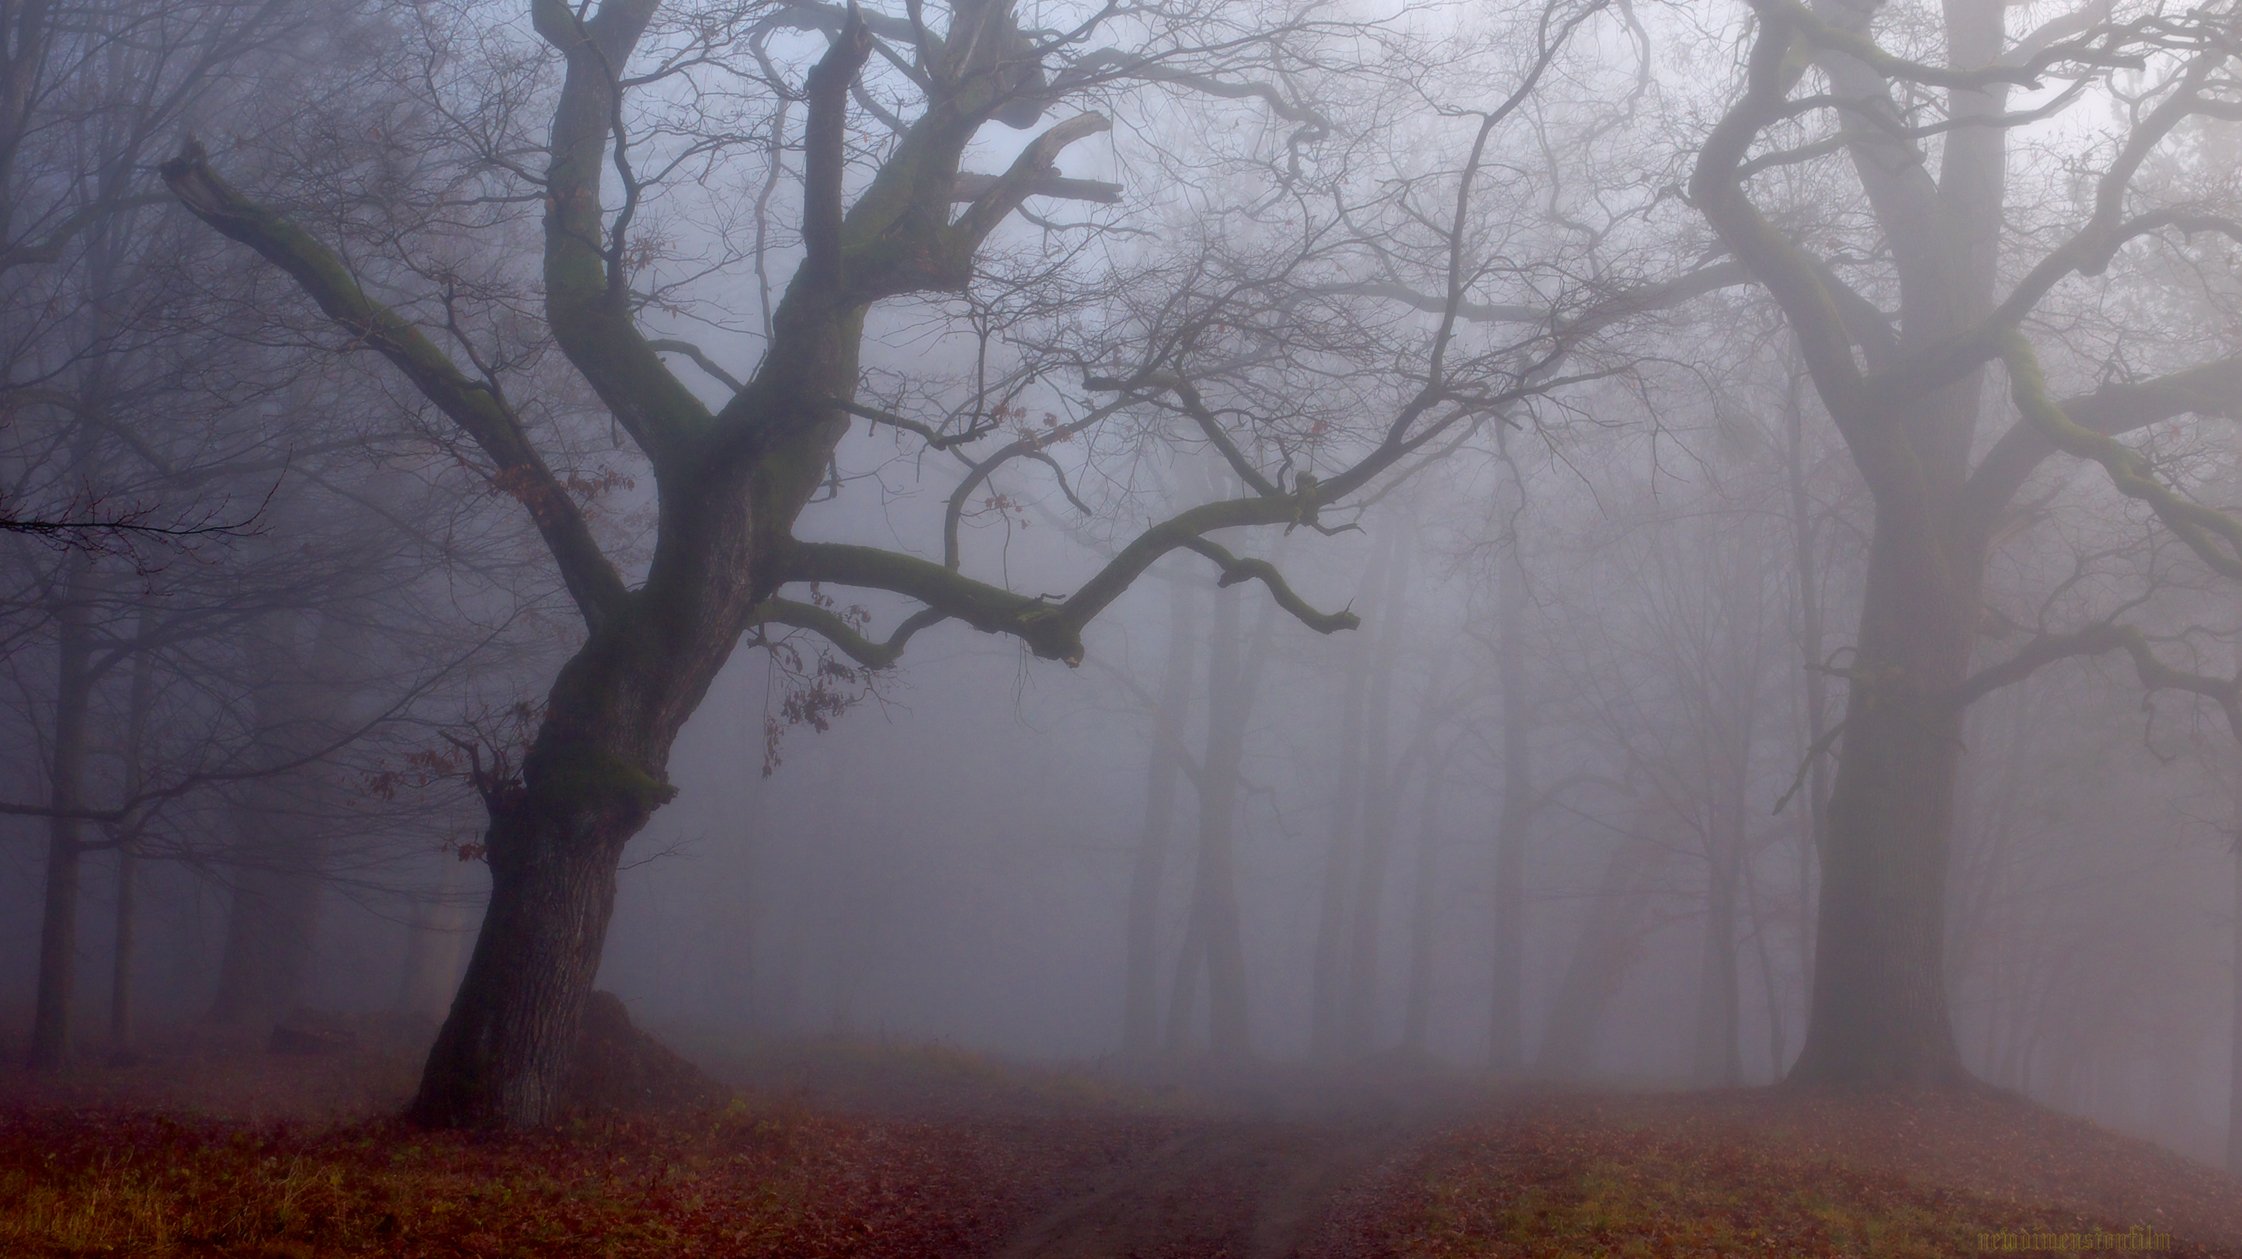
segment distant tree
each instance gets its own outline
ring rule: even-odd
[[[1703,139],[1689,183],[1690,197],[1736,260],[1783,310],[1809,376],[1874,501],[1859,633],[1844,667],[1848,694],[1828,803],[1809,1031],[1790,1078],[1813,1083],[1956,1084],[1969,1078],[1956,1049],[1946,994],[1947,883],[1964,710],[1974,698],[2057,659],[2123,650],[2147,683],[2231,696],[2231,684],[2173,671],[2138,631],[2112,621],[2048,632],[1973,674],[1972,659],[1986,621],[1985,576],[2019,490],[2058,451],[2095,463],[2217,571],[2242,577],[2242,523],[2187,499],[2141,447],[2142,435],[2183,416],[2231,414],[2242,391],[2242,358],[2213,338],[2179,337],[2136,359],[2139,323],[2115,340],[2094,334],[2094,309],[2121,306],[2144,260],[2239,235],[2230,207],[2207,186],[2180,194],[2143,185],[2143,165],[2191,118],[2236,110],[2232,6],[2087,3],[2013,32],[2011,19],[2039,12],[1994,0],[1957,0],[1942,7],[1844,0],[1754,0],[1741,90]],[[1809,235],[1770,205],[1772,173],[1800,165],[1840,164],[1861,195],[1856,211]],[[2082,130],[2066,143],[2083,161],[2023,166],[2022,125],[2059,114]],[[1988,441],[1987,385],[1996,368],[2005,377],[2013,419]],[[2081,384],[2066,398],[2041,365],[2043,356]],[[2046,94],[2023,105],[2020,88]]]

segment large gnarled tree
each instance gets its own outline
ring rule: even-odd
[[[946,620],[1016,638],[1043,659],[1079,662],[1085,627],[1164,554],[1188,549],[1211,561],[1222,584],[1259,579],[1286,611],[1325,633],[1353,625],[1351,613],[1314,610],[1264,561],[1240,558],[1208,536],[1223,529],[1308,523],[1433,441],[1552,385],[1547,372],[1494,387],[1443,358],[1467,295],[1466,258],[1453,259],[1424,378],[1338,459],[1327,442],[1308,476],[1251,434],[1237,410],[1205,402],[1175,369],[1179,355],[1219,339],[1219,317],[1177,330],[1159,348],[1114,351],[1075,418],[965,461],[936,558],[797,536],[798,518],[824,485],[854,416],[917,436],[954,455],[1000,427],[980,421],[946,430],[858,401],[868,313],[887,300],[965,301],[987,241],[1035,195],[1110,198],[1111,188],[1057,175],[1056,158],[1110,123],[1066,101],[1115,98],[1129,82],[1266,109],[1291,129],[1273,143],[1306,153],[1325,128],[1256,51],[1314,24],[1208,1],[1091,7],[1049,29],[1026,28],[1006,0],[960,0],[939,16],[913,0],[898,15],[807,3],[734,7],[723,17],[671,23],[669,43],[645,47],[659,0],[530,0],[535,31],[564,62],[541,173],[509,166],[543,198],[543,313],[552,339],[645,459],[659,512],[650,558],[634,585],[536,441],[538,426],[487,363],[372,291],[339,250],[224,180],[194,144],[163,169],[172,191],[194,214],[287,272],[353,343],[383,354],[475,447],[493,483],[524,504],[583,620],[584,641],[555,677],[519,771],[486,780],[491,901],[463,983],[429,1058],[413,1114],[442,1125],[517,1126],[546,1122],[599,957],[624,847],[673,792],[665,771],[673,742],[743,635],[774,624],[817,633],[866,666],[888,665],[916,632]],[[729,390],[712,405],[671,372],[633,273],[643,187],[629,101],[676,72],[752,45],[763,55],[762,86],[801,112],[800,262],[772,308],[759,365],[737,382],[695,347],[691,357]],[[1056,468],[1043,446],[1161,398],[1161,415],[1241,469],[1244,490],[1152,522],[1064,596],[1024,594],[967,574],[956,539],[961,506],[999,463],[1030,458]],[[883,640],[823,600],[782,595],[811,583],[889,592],[917,605]],[[726,21],[827,40],[797,89],[780,80],[776,41],[726,37]],[[989,122],[1040,130],[999,175],[960,169]],[[868,62],[883,66],[880,92],[865,91]]]

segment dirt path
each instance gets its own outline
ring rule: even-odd
[[[1026,1226],[996,1254],[998,1259],[1285,1259],[1311,1239],[1347,1189],[1360,1183],[1403,1138],[1402,1126],[1235,1120],[1208,1124],[1159,1145],[1108,1172]]]

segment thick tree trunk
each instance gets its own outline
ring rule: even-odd
[[[1438,870],[1441,794],[1454,745],[1441,756],[1426,777],[1419,808],[1419,831],[1414,857],[1412,900],[1413,910],[1409,926],[1409,954],[1406,974],[1402,1045],[1413,1053],[1427,1051],[1432,997],[1433,958],[1440,893]]]
[[[316,939],[323,889],[319,869],[325,855],[318,834],[324,820],[300,818],[277,798],[284,790],[280,783],[259,783],[251,786],[252,801],[235,811],[238,835],[230,881],[232,894],[220,967],[220,981],[209,1016],[218,1023],[261,1034],[300,1002]]]
[[[2229,1077],[2230,1084],[2229,1111],[2225,1164],[2231,1174],[2242,1175],[2242,753],[2229,757],[2230,787],[2233,794],[2233,896],[2230,932],[2234,950],[2230,990],[2232,999]],[[2236,664],[2242,670],[2242,643],[2236,647]]]
[[[2234,876],[2233,924],[2231,929],[2234,952],[2231,986],[2233,1005],[2230,1046],[2230,1093],[2225,1165],[2231,1174],[2242,1176],[2242,846],[2238,846],[2233,860]],[[2237,805],[2238,836],[2242,836],[2242,805]]]
[[[487,840],[492,884],[489,905],[458,994],[432,1048],[410,1116],[419,1123],[452,1127],[530,1127],[547,1123],[558,1113],[558,1088],[567,1070],[614,905],[621,852],[648,817],[644,810],[605,807],[587,792],[561,789],[542,806],[524,798],[494,818]]]
[[[446,857],[443,861],[445,872],[433,894],[413,903],[398,986],[392,1008],[395,1013],[416,1018],[439,1019],[459,985],[467,921],[466,907],[460,903],[465,863]]]
[[[1944,952],[1948,855],[1959,763],[1961,710],[1950,698],[1967,667],[1978,608],[1979,558],[1944,547],[1925,521],[1890,521],[1881,507],[1871,545],[1861,630],[1852,674],[1839,764],[1830,802],[1828,843],[1823,866],[1811,1015],[1805,1045],[1788,1079],[1799,1084],[1956,1085],[1969,1081],[1957,1051],[1946,999]]]

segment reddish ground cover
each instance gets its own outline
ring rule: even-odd
[[[422,1133],[389,1119],[411,1084],[410,1057],[371,1050],[310,1058],[186,1043],[130,1068],[97,1068],[52,1081],[0,1074],[0,1255],[787,1256],[1211,1259],[1616,1255],[1920,1255],[2117,1252],[2242,1255],[2242,1184],[2204,1165],[2022,1103],[1989,1096],[1838,1097],[1772,1090],[1690,1095],[1500,1097],[1458,1081],[1384,1094],[1353,1079],[1295,1080],[1256,1102],[1192,1087],[1146,1090],[1091,1075],[1024,1070],[948,1049],[821,1043],[730,1074],[753,1083],[726,1105],[654,1115],[591,1114],[548,1134],[498,1137]]]
[[[1762,1090],[1704,1095],[1538,1099],[1504,1116],[1457,1128],[1386,1162],[1375,1201],[1356,1212],[1323,1253],[1425,1256],[1782,1255],[1921,1255],[2114,1252],[2189,1255],[2242,1254],[2242,1185],[2217,1170],[2087,1123],[2006,1098],[1935,1095],[1863,1097]]]

